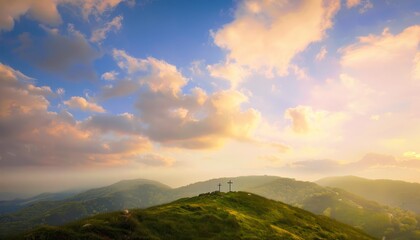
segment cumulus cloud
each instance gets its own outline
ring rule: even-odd
[[[150,138],[167,146],[197,149],[219,147],[228,139],[247,139],[260,120],[260,114],[254,109],[241,110],[241,104],[247,101],[247,97],[239,91],[231,90],[215,92],[209,95],[203,90],[196,87],[186,94],[182,90],[187,83],[187,79],[180,73],[176,67],[164,61],[153,58],[140,59],[131,56],[121,50],[113,50],[114,57],[119,67],[127,72],[136,84],[146,88],[140,94],[136,104],[141,120],[144,125],[144,134]]]
[[[408,26],[400,32],[392,33],[387,28],[380,34],[373,34],[359,37],[354,43],[340,49],[341,57],[340,61],[341,73],[335,79],[328,79],[323,83],[313,87],[308,101],[314,109],[324,109],[329,112],[344,112],[349,118],[347,127],[342,129],[341,136],[347,139],[354,139],[351,144],[344,146],[349,152],[360,150],[370,151],[372,149],[387,149],[388,153],[397,154],[414,147],[413,143],[418,141],[418,124],[420,113],[417,103],[420,99],[418,92],[420,83],[415,73],[417,68],[418,47],[420,42],[420,26]]]
[[[46,24],[52,26],[56,26],[62,22],[61,16],[58,10],[58,6],[65,4],[76,7],[81,10],[84,18],[88,19],[91,14],[98,17],[105,12],[115,8],[119,3],[125,0],[41,0],[43,1],[35,0],[22,0],[4,1],[4,0],[0,2],[0,32],[3,30],[8,31],[13,29],[15,23],[21,16],[27,15],[31,18],[43,24]]]
[[[112,31],[115,32],[117,31],[121,28],[122,24],[123,17],[121,16],[117,16],[111,21],[107,23],[101,28],[97,29],[94,31],[93,31],[90,41],[95,42],[99,42],[103,41],[106,37],[107,34]]]
[[[138,59],[127,54],[124,50],[114,49],[112,53],[114,59],[117,63],[120,68],[127,71],[129,74],[134,73],[140,71],[145,71],[147,66],[147,60],[145,59]]]
[[[420,40],[420,25],[416,25],[405,28],[401,33],[395,35],[390,33],[388,28],[384,29],[381,35],[371,35],[359,37],[357,43],[350,45],[341,49],[342,56],[340,63],[350,75],[356,78],[365,80],[377,87],[381,85],[389,86],[390,84],[395,85],[395,81],[399,81],[403,80],[406,83],[412,79],[416,79],[416,75],[413,75],[413,70],[417,67],[416,58],[418,51],[418,47]]]
[[[310,131],[309,115],[311,114],[311,109],[308,107],[299,106],[295,108],[290,108],[286,110],[285,114],[285,118],[291,120],[292,122],[292,128],[294,132],[299,133],[306,133]]]
[[[85,98],[76,96],[73,96],[68,100],[64,102],[64,104],[71,108],[76,109],[82,110],[82,111],[101,112],[105,112],[105,109],[101,106],[95,103],[87,101]]]
[[[154,92],[170,92],[174,94],[178,93],[181,89],[187,82],[187,78],[186,78],[179,72],[175,66],[167,63],[167,62],[150,57],[143,59],[138,59],[128,55],[125,51],[121,50],[113,49],[113,56],[117,63],[120,68],[127,70],[129,74],[139,73],[140,72],[146,72],[149,74],[142,77],[138,77],[139,83],[147,86]]]
[[[212,77],[219,78],[229,81],[232,89],[234,89],[251,73],[247,69],[243,67],[236,63],[218,63],[220,64],[209,65],[208,64],[207,69]]]
[[[61,23],[61,17],[57,9],[57,1],[53,0],[45,0],[41,1],[31,0],[16,0],[12,1],[0,1],[0,32],[3,30],[9,31],[9,30],[13,29],[16,20],[17,20],[23,15],[28,14],[31,18],[44,24],[57,25]]]
[[[131,159],[151,149],[151,144],[148,139],[139,135],[116,135],[112,137],[108,134],[88,128],[84,128],[82,123],[76,121],[71,114],[65,111],[59,112],[48,111],[50,104],[47,97],[51,90],[47,87],[39,87],[34,85],[28,77],[6,65],[0,64],[0,133],[0,144],[1,166],[40,165],[62,166],[67,165],[75,166],[98,165],[119,165],[127,163],[127,159]]]
[[[266,1],[248,0],[240,3],[236,11],[234,20],[213,33],[214,41],[216,45],[227,51],[227,63],[233,62],[251,69],[266,73],[267,76],[279,75],[282,76],[288,74],[289,65],[295,55],[303,51],[313,42],[321,41],[326,36],[326,30],[332,27],[332,19],[340,7],[340,1],[334,0],[292,1]]]
[[[116,80],[117,76],[118,76],[118,72],[114,71],[108,71],[110,72],[106,72],[102,74],[101,78],[105,80],[110,81]]]
[[[96,78],[96,74],[93,68],[92,64],[95,59],[99,57],[99,52],[90,45],[83,34],[76,30],[73,25],[69,24],[68,26],[66,35],[61,35],[57,29],[44,28],[47,33],[47,38],[37,38],[32,36],[27,33],[20,35],[21,46],[17,50],[22,57],[32,63],[44,69],[64,76],[69,79],[74,80],[89,79],[91,80]]]
[[[257,125],[260,119],[260,115],[255,109],[249,109],[243,112],[239,106],[248,99],[239,91],[225,91],[217,92],[209,96],[204,93],[202,89],[195,89],[192,94],[183,94],[179,93],[174,95],[163,92],[148,92],[141,94],[136,106],[139,110],[143,121],[147,126],[145,130],[145,134],[154,140],[170,146],[195,149],[221,147],[227,139],[247,139]]]

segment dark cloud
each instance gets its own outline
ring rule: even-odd
[[[28,32],[20,35],[20,40],[21,44],[17,51],[22,58],[43,69],[61,75],[70,80],[92,80],[98,78],[93,68],[93,61],[99,57],[100,57],[100,52],[90,45],[85,36],[78,31],[70,24],[65,35],[60,34],[57,29],[49,29],[45,27],[44,28],[48,35],[44,38],[31,36]]]
[[[102,92],[101,97],[103,99],[107,99],[115,97],[126,96],[135,92],[140,88],[140,84],[138,82],[129,80],[120,80],[118,81],[112,85],[108,85],[102,88]]]
[[[98,115],[92,116],[87,119],[81,123],[82,128],[91,130],[95,129],[103,133],[116,132],[114,133],[133,135],[137,135],[141,134],[142,130],[141,121],[136,117],[131,114],[126,113],[119,115]]]

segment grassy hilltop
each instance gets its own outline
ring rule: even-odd
[[[199,196],[190,198],[184,198],[171,203],[145,209],[138,209],[101,214],[58,227],[46,226],[38,228],[19,237],[17,239],[141,239],[286,239],[301,240],[316,239],[374,239],[361,231],[323,216],[318,216],[304,210],[279,202],[271,200],[252,194],[244,192],[233,192],[229,193],[221,193],[203,194]]]

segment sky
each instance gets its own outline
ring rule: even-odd
[[[370,178],[384,178],[420,182],[420,8],[417,0],[300,0],[198,0],[194,1],[148,0],[0,0],[0,192],[35,194],[39,192],[86,188],[109,184],[122,179],[143,178],[156,180],[174,187],[201,180],[225,176],[256,175],[273,175],[304,180],[316,180],[325,176],[354,175]]]

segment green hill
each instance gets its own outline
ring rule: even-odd
[[[420,183],[410,183],[402,181],[379,179],[381,180],[373,180],[352,176],[344,176],[342,177],[331,177],[318,180],[317,183],[323,186],[327,186],[340,188],[368,199],[375,201],[379,203],[412,211],[420,214]]]
[[[127,211],[102,214],[59,227],[44,226],[18,237],[17,239],[139,239],[289,239],[294,240],[303,239],[307,240],[312,239],[356,239],[361,240],[373,238],[358,230],[347,225],[337,222],[326,217],[318,216],[298,208],[245,192],[217,193],[203,194],[197,197],[180,199],[172,203],[143,210],[138,209]]]
[[[246,176],[233,178],[222,178],[199,182],[182,187],[173,189],[158,182],[140,179],[124,181],[102,188],[93,189],[61,201],[54,201],[38,202],[11,214],[0,215],[0,237],[12,233],[25,231],[41,224],[58,225],[100,213],[133,208],[144,208],[170,202],[180,198],[196,196],[203,192],[211,192],[217,189],[217,183],[223,183],[222,192],[227,190],[227,181],[232,180],[234,190],[251,192],[265,197],[283,202],[309,211],[313,213],[327,216],[360,229],[378,238],[385,236],[389,239],[420,239],[420,218],[413,213],[396,208],[387,207],[339,189],[323,187],[312,182],[297,181],[293,179],[270,176]]]

